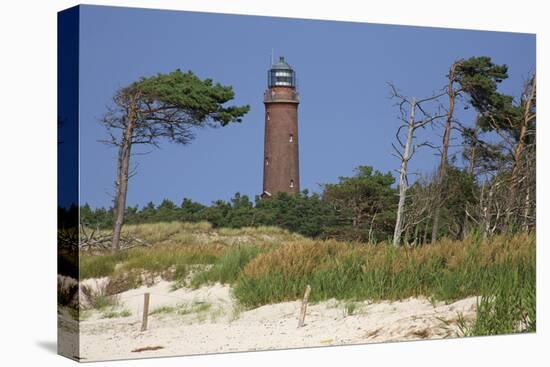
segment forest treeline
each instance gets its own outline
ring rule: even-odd
[[[296,195],[281,193],[268,200],[263,200],[257,196],[253,199],[237,192],[229,201],[217,200],[209,206],[184,198],[179,204],[165,198],[159,205],[151,202],[142,207],[128,207],[125,214],[125,223],[134,224],[176,221],[193,222],[208,221],[215,227],[237,228],[242,227],[276,226],[314,238],[327,238],[374,243],[391,240],[394,230],[398,198],[398,189],[395,184],[396,180],[390,172],[382,173],[368,166],[359,166],[352,177],[340,177],[337,183],[321,185],[321,193],[311,193],[306,190]],[[442,206],[438,236],[454,239],[461,239],[473,231],[484,233],[487,229],[489,235],[509,232],[513,229],[506,226],[504,220],[491,206],[499,205],[495,200],[503,201],[504,190],[495,189],[501,177],[494,177],[494,181],[478,182],[469,173],[467,168],[461,168],[451,165],[448,172],[450,178],[445,189],[445,200]],[[407,206],[408,219],[403,239],[407,244],[416,244],[431,242],[430,198],[434,198],[435,186],[435,176],[417,181],[409,188]],[[86,204],[80,208],[81,224],[102,229],[112,228],[113,223],[113,208],[92,208]],[[519,231],[525,219],[527,226],[534,226],[534,218],[514,218],[521,225],[513,230]],[[484,219],[490,221],[488,228]]]
[[[535,227],[536,167],[536,74],[529,75],[513,96],[501,92],[498,85],[508,77],[508,66],[494,63],[489,56],[455,60],[446,76],[446,85],[427,97],[404,96],[393,83],[387,83],[397,111],[396,140],[392,145],[396,158],[396,177],[390,172],[383,173],[365,165],[356,168],[354,175],[340,178],[334,183],[321,185],[320,193],[303,192],[297,195],[280,194],[265,200],[236,193],[230,201],[218,200],[207,206],[185,198],[180,204],[167,200],[158,204],[150,203],[143,207],[125,207],[131,144],[155,144],[162,138],[185,144],[193,139],[189,117],[199,116],[198,125],[202,126],[209,121],[223,125],[240,120],[248,110],[248,106],[221,108],[221,104],[233,98],[232,88],[212,84],[211,80],[201,81],[191,73],[176,72],[141,80],[121,90],[116,99],[119,109],[107,115],[104,122],[108,129],[124,130],[127,135],[111,135],[113,145],[119,147],[115,203],[117,210],[84,206],[80,208],[81,223],[87,226],[114,229],[113,249],[118,249],[121,225],[169,221],[208,221],[217,227],[278,226],[311,237],[362,241],[372,243],[390,240],[394,245],[430,243],[440,238],[462,239],[474,231],[488,237],[498,234],[532,231]],[[411,173],[408,167],[418,149],[430,149],[441,158],[431,172]],[[179,85],[204,92],[204,103],[210,106],[213,99],[219,106],[203,111],[185,98]],[[460,108],[473,110],[475,117],[467,122],[455,112]],[[424,142],[419,132],[426,127],[433,129],[436,137]],[[140,112],[133,117],[133,123],[126,115],[129,106]],[[172,111],[168,117],[157,114]]]
[[[237,193],[228,201],[218,200],[207,206],[185,198],[178,204],[166,199],[157,205],[151,202],[143,207],[128,207],[125,215],[125,224],[133,224],[176,221],[196,222],[208,221],[215,227],[235,227],[276,226],[314,238],[335,238],[366,241],[378,241],[387,239],[391,234],[395,218],[396,190],[392,186],[395,181],[391,173],[383,174],[368,167],[357,167],[355,176],[340,178],[338,183],[322,185],[322,194],[311,193],[306,190],[296,195],[281,193],[267,200],[255,197],[253,202],[248,196]],[[83,205],[80,210],[81,222],[93,227],[108,228],[113,224],[113,209],[98,208],[93,210],[89,205]]]

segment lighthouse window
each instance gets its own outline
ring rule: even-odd
[[[294,186],[294,182],[292,179],[290,182],[290,188],[293,188]]]
[[[293,143],[291,142],[293,142],[293,136],[291,133],[289,136],[289,142]]]
[[[295,75],[293,70],[284,70],[270,69],[268,76],[268,83],[269,87],[276,86],[286,86],[293,87],[295,84]]]
[[[265,161],[265,165],[268,166],[269,164],[269,160],[266,156]]]
[[[288,86],[292,85],[292,74],[288,72],[284,71],[282,72],[277,72],[275,73],[276,79],[276,85],[281,85]]]
[[[270,120],[270,116],[268,111],[266,114],[267,121],[268,120],[269,121]]]

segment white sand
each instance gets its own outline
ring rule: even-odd
[[[153,286],[131,290],[120,294],[120,305],[117,310],[126,309],[131,312],[132,316],[106,319],[97,311],[90,318],[80,324],[80,353],[83,361],[135,358],[291,348],[391,341],[456,337],[458,329],[457,322],[460,313],[469,321],[475,317],[476,298],[472,297],[447,305],[440,303],[433,305],[426,299],[412,298],[397,302],[358,302],[352,315],[346,315],[345,303],[332,300],[309,306],[304,327],[297,329],[297,320],[300,307],[299,301],[268,305],[242,312],[236,309],[228,286],[216,285],[195,290],[185,288],[170,292],[170,283],[162,281]],[[166,313],[149,316],[149,329],[141,333],[141,310],[144,292],[151,292],[150,312],[161,306],[174,306],[178,304],[212,305],[207,310],[186,314]],[[131,352],[136,349],[146,347],[163,347],[153,351]]]

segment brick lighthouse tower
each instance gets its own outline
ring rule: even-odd
[[[264,161],[263,187],[262,198],[267,198],[282,191],[291,194],[300,192],[298,131],[298,117],[297,113],[299,101],[299,97],[296,88],[296,79],[294,71],[284,58],[280,57],[279,61],[274,64],[268,72],[268,88],[264,94],[265,114]]]

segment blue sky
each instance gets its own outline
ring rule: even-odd
[[[217,129],[200,129],[191,145],[184,146],[163,142],[160,149],[144,149],[151,154],[132,157],[138,171],[129,184],[128,205],[144,205],[150,201],[158,203],[166,198],[179,204],[184,197],[207,204],[216,199],[228,200],[237,191],[253,197],[262,191],[264,108],[262,99],[273,48],[276,57],[283,55],[296,71],[301,97],[299,110],[300,168],[302,190],[318,191],[321,183],[335,182],[339,176],[352,176],[354,167],[367,164],[385,172],[395,170],[400,163],[391,154],[397,126],[397,110],[389,96],[388,80],[395,83],[403,93],[420,97],[430,95],[444,86],[447,69],[456,59],[484,55],[492,57],[494,62],[508,64],[510,77],[501,84],[501,91],[518,96],[525,78],[535,70],[535,35],[523,34],[306,20],[108,7],[82,6],[80,17],[80,200],[94,206],[110,206],[115,172],[116,150],[99,142],[107,133],[97,121],[105,112],[116,90],[139,78],[178,69],[191,70],[199,76],[233,86],[236,94],[233,104],[249,104],[252,108],[241,123]],[[411,170],[429,173],[436,167],[439,157],[427,148],[414,157]],[[456,117],[467,124],[474,120],[474,112],[460,107]],[[421,138],[440,143],[440,130],[426,130]]]

